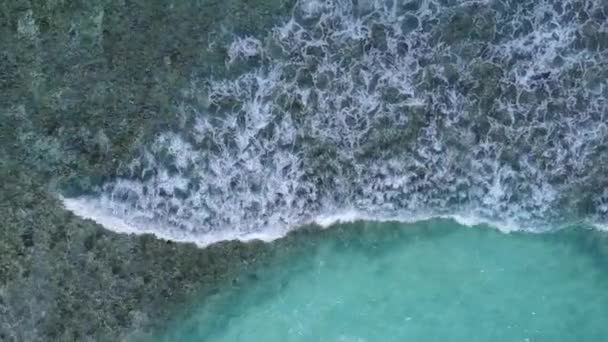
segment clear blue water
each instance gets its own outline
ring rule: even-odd
[[[386,223],[358,223],[343,225],[295,239],[289,250],[275,263],[247,276],[235,285],[194,306],[187,317],[178,319],[161,339],[169,341],[605,341],[608,337],[608,264],[602,251],[601,233],[579,229],[542,234],[517,233],[504,234],[488,227],[464,227],[450,220],[433,220],[412,224]]]

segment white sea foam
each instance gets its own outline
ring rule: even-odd
[[[256,56],[262,53],[262,44],[259,40],[252,37],[247,37],[245,38],[237,38],[230,46],[228,50],[228,64],[232,63],[239,58],[247,58]]]
[[[322,215],[315,218],[312,222],[324,228],[328,228],[334,225],[342,223],[351,223],[363,221],[374,222],[396,222],[408,224],[436,219],[451,219],[463,226],[472,227],[483,225],[490,226],[504,233],[508,233],[516,231],[527,231],[534,232],[539,231],[535,228],[526,229],[509,222],[501,222],[489,220],[475,215],[457,214],[443,214],[439,215],[429,214],[422,214],[407,216],[394,216],[390,217],[376,216],[353,210],[348,210],[329,215]]]
[[[153,221],[141,222],[130,222],[128,218],[123,217],[109,210],[105,207],[99,205],[100,203],[94,200],[83,198],[61,198],[66,209],[85,219],[89,219],[106,228],[115,232],[123,234],[151,234],[159,238],[179,242],[190,242],[202,247],[222,241],[238,240],[243,241],[259,240],[269,242],[285,236],[288,230],[269,227],[260,231],[238,234],[229,229],[216,231],[208,234],[202,234],[190,233],[182,230],[168,229],[157,222]]]
[[[608,51],[592,47],[593,32],[577,19],[604,10],[598,1],[583,1],[582,8],[571,1],[528,1],[508,3],[485,1],[424,1],[405,3],[394,1],[333,1],[299,1],[289,20],[258,36],[237,37],[229,43],[213,42],[207,48],[224,47],[227,69],[255,57],[257,65],[233,77],[194,81],[183,92],[186,105],[178,106],[176,119],[185,124],[190,117],[195,125],[176,131],[159,132],[158,137],[114,179],[104,184],[90,197],[64,199],[65,206],[78,215],[88,217],[115,231],[154,233],[162,238],[206,244],[225,239],[276,238],[299,226],[315,222],[323,226],[337,222],[357,220],[384,220],[407,221],[448,216],[466,225],[490,224],[505,232],[516,230],[544,231],[551,222],[563,222],[563,213],[587,206],[586,219],[604,222],[608,216],[607,168],[608,162],[601,147],[608,146],[608,87],[606,77]],[[589,19],[601,33],[608,25],[598,19]]]
[[[121,217],[119,213],[110,211],[94,199],[80,198],[62,198],[65,208],[85,219],[89,219],[115,232],[125,234],[151,234],[159,238],[179,242],[190,242],[202,247],[218,242],[235,240],[244,241],[258,240],[269,242],[284,237],[289,231],[299,228],[295,226],[281,229],[275,227],[266,227],[258,231],[239,233],[233,229],[226,227],[207,234],[201,234],[167,228],[152,220],[144,222],[130,222],[128,218]],[[384,217],[376,216],[353,210],[342,210],[332,214],[320,215],[310,220],[307,225],[313,224],[325,228],[342,223],[353,223],[361,221],[413,223],[437,218],[452,219],[461,225],[472,227],[482,225],[489,225],[505,233],[522,230],[521,227],[502,222],[494,222],[475,216],[451,215],[425,215]],[[607,226],[598,225],[597,229],[608,230]]]

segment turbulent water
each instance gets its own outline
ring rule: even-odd
[[[354,341],[605,341],[607,336],[608,294],[605,290],[608,283],[606,256],[584,242],[591,232],[569,231],[542,235],[519,233],[507,235],[488,229],[466,228],[449,221],[435,220],[408,225],[396,224],[360,223],[342,226],[343,230],[337,233],[329,232],[311,243],[301,242],[303,253],[295,253],[276,265],[259,270],[255,275],[244,276],[230,288],[206,299],[205,303],[177,320],[160,340],[167,341]]]
[[[155,141],[142,147],[140,155],[117,171],[118,176],[78,197],[63,198],[67,208],[117,231],[151,232],[165,238],[197,242],[203,245],[224,239],[275,238],[302,224],[350,218],[397,220],[436,216],[454,216],[477,222],[493,222],[500,228],[540,231],[574,221],[587,221],[601,227],[608,219],[608,101],[608,3],[601,0],[548,0],[476,1],[442,0],[391,1],[347,0],[325,1],[310,0],[297,2],[290,16],[282,19],[270,30],[249,35],[217,34],[210,44],[199,48],[225,54],[225,75],[205,79],[193,76],[190,87],[183,90],[184,101],[176,106],[177,128],[158,132]]]

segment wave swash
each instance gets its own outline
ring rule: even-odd
[[[600,225],[608,219],[608,2],[598,1],[463,1],[457,0],[409,1],[311,1],[297,2],[290,17],[264,34],[219,39],[203,49],[225,49],[227,76],[213,79],[193,79],[176,111],[183,120],[180,129],[161,132],[116,178],[93,189],[90,195],[62,199],[67,209],[117,231],[155,234],[163,238],[207,244],[226,239],[274,239],[301,225],[314,222],[326,225],[336,221],[361,219],[402,220],[433,216],[454,216],[466,223],[490,222],[506,231],[516,229],[542,231],[559,224],[582,220]]]

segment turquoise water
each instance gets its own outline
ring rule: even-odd
[[[280,260],[215,296],[191,312],[188,318],[178,320],[163,339],[167,341],[605,341],[608,337],[608,265],[597,242],[601,236],[597,232],[575,229],[547,234],[503,234],[487,227],[467,228],[449,220],[433,220],[414,224],[382,223],[360,223],[345,225],[295,240],[295,245]]]

